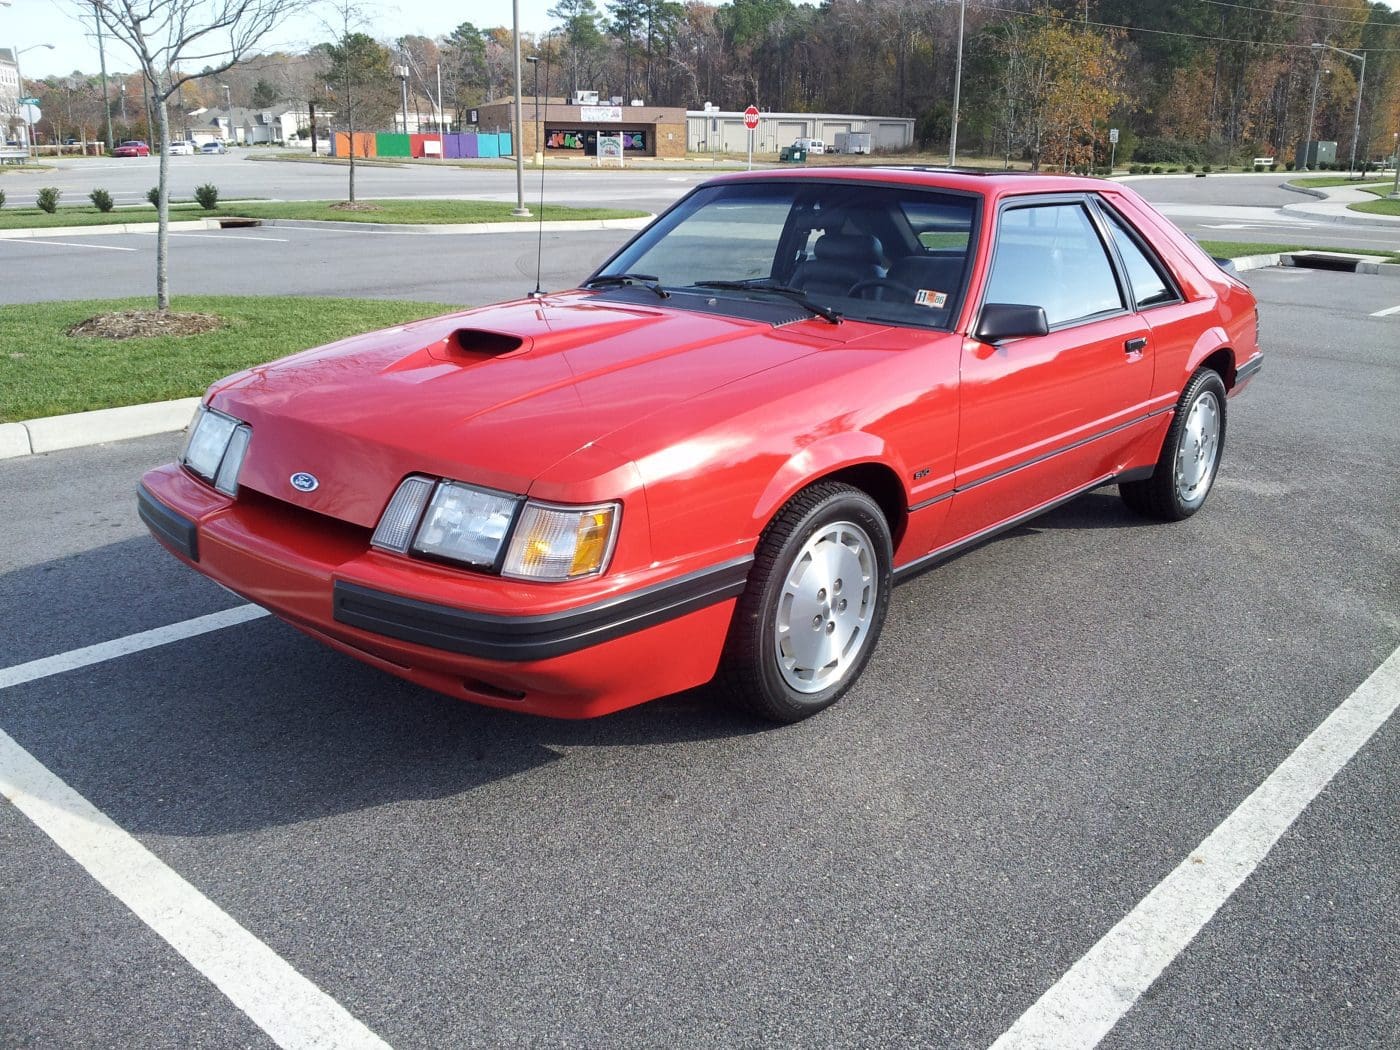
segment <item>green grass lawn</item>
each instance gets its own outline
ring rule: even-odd
[[[1381,261],[1392,262],[1400,262],[1400,252],[1349,247],[1290,244],[1273,244],[1225,241],[1202,240],[1197,243],[1212,256],[1227,258],[1255,255],[1312,251],[1327,252],[1339,252],[1375,256]]]
[[[1373,214],[1392,216],[1400,216],[1400,200],[1392,199],[1379,199],[1375,201],[1363,202],[1349,205],[1348,210]]]
[[[228,202],[209,212],[193,204],[172,204],[171,221],[226,217],[309,219],[365,223],[430,224],[504,222],[531,223],[539,220],[535,204],[530,219],[512,217],[512,203],[496,202],[413,199],[366,202],[374,204],[379,210],[350,212],[331,209],[338,201],[252,202]],[[0,211],[0,229],[54,228],[156,221],[155,208],[148,205],[120,208],[104,213],[89,205],[62,206],[52,215],[35,208],[5,208]],[[598,208],[579,208],[546,204],[543,217],[552,220],[589,220],[645,217],[645,211]]]
[[[284,297],[178,297],[171,303],[174,310],[217,314],[228,322],[221,330],[195,336],[138,338],[120,341],[66,335],[68,328],[94,315],[110,311],[151,308],[154,298],[76,301],[0,306],[0,423],[198,395],[213,381],[240,369],[347,336],[449,311],[444,305],[423,302]]]
[[[1348,186],[1358,188],[1379,184],[1382,180],[1380,176],[1370,176],[1355,178],[1344,176],[1322,176],[1293,178],[1287,181],[1292,185],[1313,188],[1324,188]]]

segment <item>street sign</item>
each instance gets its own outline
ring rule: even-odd
[[[755,105],[750,105],[744,112],[744,122],[746,129],[753,130],[758,127],[760,116],[759,111]]]
[[[42,112],[37,105],[29,104],[25,104],[20,107],[19,114],[24,121],[31,126],[39,122],[42,118]]]
[[[35,97],[28,97],[19,99],[19,104],[24,105],[32,105],[36,106],[40,104],[40,100]]]
[[[1119,131],[1116,127],[1109,130],[1109,140],[1111,144],[1117,144],[1119,140]]]

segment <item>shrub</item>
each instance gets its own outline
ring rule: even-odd
[[[52,214],[56,212],[61,193],[60,189],[53,187],[44,187],[38,191],[36,203],[41,210],[47,213]]]
[[[150,187],[146,195],[148,202],[154,207],[158,207],[159,203],[159,186]]]
[[[213,210],[217,207],[219,194],[217,187],[209,182],[197,187],[194,192],[195,199],[204,210]]]
[[[1168,168],[1168,173],[1174,174],[1179,172],[1179,168],[1175,167]]]
[[[1201,172],[1207,174],[1212,171],[1212,165],[1208,164],[1203,164],[1201,167]]]
[[[1151,173],[1157,175],[1163,174],[1164,170],[1160,165],[1152,166]]]
[[[100,212],[105,213],[112,211],[114,204],[113,200],[109,192],[101,188],[97,188],[90,191],[89,198],[94,207]]]
[[[1187,173],[1193,173],[1195,170],[1195,166],[1192,164],[1187,164],[1183,170]]]
[[[1295,162],[1288,162],[1286,165],[1286,170],[1290,172],[1295,170]]]
[[[1133,159],[1151,164],[1180,164],[1188,162],[1197,163],[1203,159],[1203,147],[1199,143],[1162,137],[1150,137],[1139,140],[1132,152]]]

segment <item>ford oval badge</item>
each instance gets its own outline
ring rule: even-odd
[[[290,482],[293,487],[302,492],[311,492],[318,488],[319,482],[315,476],[306,472],[296,472],[290,478]]]

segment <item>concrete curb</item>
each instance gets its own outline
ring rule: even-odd
[[[1275,253],[1273,254],[1264,254],[1236,257],[1230,260],[1234,264],[1234,269],[1238,272],[1281,265],[1281,254]]]
[[[383,224],[321,220],[257,219],[233,215],[169,223],[170,232],[221,229],[224,222],[234,221],[262,226],[280,226],[349,231],[423,235],[458,234],[493,234],[513,232],[538,232],[542,224],[544,232],[566,232],[578,230],[640,229],[656,218],[653,214],[627,219],[575,220],[554,220],[541,223],[529,221],[465,224]],[[27,239],[66,236],[156,233],[159,225],[153,222],[66,227],[0,230],[0,239]]]
[[[581,230],[630,230],[641,229],[656,217],[651,214],[640,217],[625,219],[531,221],[460,224],[399,224],[344,222],[325,220],[265,219],[254,220],[264,226],[275,227],[279,226],[346,231],[419,235],[470,234],[493,234],[519,232],[567,232]]]
[[[193,397],[168,401],[47,417],[14,423],[0,424],[0,459],[43,453],[177,431],[187,425],[201,399]]]
[[[31,228],[0,230],[0,239],[30,239],[82,235],[101,235],[154,232],[158,231],[158,224],[154,222],[135,222],[98,225],[45,228]],[[169,223],[168,229],[172,232],[207,229],[218,228],[217,220],[202,219]]]

